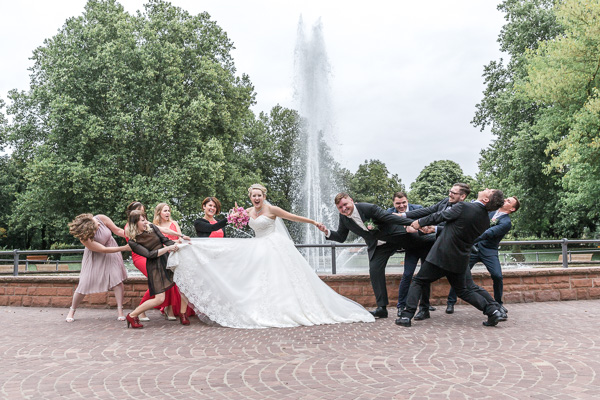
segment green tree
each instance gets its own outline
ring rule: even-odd
[[[497,8],[506,14],[507,23],[503,28],[498,39],[500,50],[507,53],[510,61],[505,64],[503,60],[490,62],[484,69],[484,78],[486,87],[482,101],[478,104],[473,124],[483,130],[489,126],[495,139],[489,148],[482,150],[479,162],[480,172],[477,177],[478,182],[484,186],[502,189],[506,194],[518,196],[522,201],[522,207],[513,219],[513,231],[516,235],[523,234],[533,234],[541,236],[556,236],[555,226],[559,222],[558,213],[562,207],[559,200],[562,190],[559,185],[560,174],[548,173],[545,166],[549,161],[549,157],[546,153],[548,139],[536,133],[534,129],[538,117],[539,105],[518,95],[517,86],[527,75],[527,61],[525,55],[528,50],[536,49],[540,40],[550,40],[562,33],[563,27],[557,22],[553,7],[555,2],[551,0],[505,0]]]
[[[261,182],[268,188],[268,198],[270,202],[287,210],[291,210],[296,181],[295,171],[298,143],[300,137],[301,121],[297,111],[277,106],[273,107],[269,114],[261,113],[249,131],[245,142],[249,147],[248,169],[255,168],[261,177]]]
[[[5,132],[6,143],[14,149],[13,158],[24,165],[24,184],[16,199],[10,219],[11,230],[42,233],[42,241],[67,240],[67,222],[80,212],[105,213],[122,224],[124,206],[135,198],[150,206],[162,201],[169,201],[185,215],[199,210],[202,197],[216,194],[226,204],[245,196],[245,186],[261,177],[243,162],[248,154],[243,135],[254,117],[249,108],[254,102],[253,88],[247,76],[238,77],[230,52],[233,46],[224,31],[205,13],[194,16],[161,0],[150,0],[144,11],[130,16],[115,0],[89,0],[82,16],[68,19],[58,33],[34,51],[29,92],[10,91],[8,113],[13,117]]]
[[[389,207],[392,201],[392,196],[395,191],[404,191],[405,188],[397,174],[391,174],[385,164],[378,160],[365,160],[365,162],[358,167],[357,171],[352,177],[350,181],[350,193],[354,200],[357,201],[376,204],[382,207]]]
[[[408,195],[412,203],[416,203],[425,206],[433,205],[448,196],[449,189],[456,183],[467,183],[473,187],[474,180],[463,173],[462,168],[455,162],[448,160],[439,160],[431,163],[422,170],[411,187],[410,193]]]
[[[557,228],[563,234],[571,237],[580,235],[584,227],[595,228],[600,214],[594,201],[600,194],[600,99],[598,89],[600,81],[600,1],[566,0],[556,5],[555,14],[564,29],[563,35],[552,40],[541,41],[537,49],[527,52],[527,77],[518,88],[522,90],[524,99],[535,103],[539,108],[533,129],[537,136],[543,138],[547,143],[545,151],[549,159],[545,166],[544,173],[558,175],[563,190],[559,199]]]

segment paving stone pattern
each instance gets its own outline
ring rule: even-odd
[[[446,315],[441,307],[426,321],[415,321],[412,328],[397,327],[392,317],[372,324],[346,324],[280,329],[240,330],[205,325],[194,317],[190,327],[163,320],[157,311],[149,312],[151,319],[142,330],[126,329],[126,323],[116,321],[116,310],[79,309],[74,323],[63,322],[68,309],[23,307],[0,307],[0,398],[11,399],[376,399],[600,399],[600,300],[510,304],[509,320],[494,328],[482,327],[484,316],[468,305],[457,306],[455,315]]]

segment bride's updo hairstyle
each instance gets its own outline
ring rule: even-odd
[[[259,190],[263,193],[263,197],[266,198],[267,190],[263,185],[259,184],[252,184],[248,189],[248,195],[251,196],[253,190]]]

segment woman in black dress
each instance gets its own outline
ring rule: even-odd
[[[146,258],[147,275],[150,294],[153,298],[142,303],[132,312],[126,316],[128,328],[130,325],[134,328],[144,328],[139,322],[138,316],[144,312],[162,304],[165,299],[165,292],[174,285],[173,278],[173,272],[166,268],[168,256],[168,252],[177,251],[177,244],[163,235],[158,228],[146,220],[145,213],[139,210],[135,210],[130,213],[128,220],[128,225],[126,234],[129,239],[129,245],[134,252]],[[180,314],[180,320],[183,325],[190,325],[186,312],[188,300],[182,293],[181,298],[181,307],[183,310]]]
[[[204,213],[204,218],[200,218],[194,221],[194,226],[198,237],[218,237],[222,238],[226,235],[223,228],[227,225],[227,218],[217,220],[213,217],[221,212],[221,203],[216,197],[207,197],[202,201],[202,206]]]

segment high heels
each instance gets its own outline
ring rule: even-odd
[[[182,325],[190,325],[190,321],[186,313],[182,313],[178,316],[180,316],[180,321]]]
[[[150,320],[150,318],[146,316],[144,317],[140,317],[136,318],[139,320],[137,321],[145,322],[149,322]]]
[[[69,323],[71,323],[75,321],[74,316],[74,312],[75,314],[76,309],[72,307],[70,307],[70,313],[72,310],[72,314],[73,313],[71,317],[67,316],[65,321]]]
[[[136,318],[130,316],[130,314],[127,314],[126,318],[125,316],[127,323],[127,328],[131,327],[130,326],[135,329],[142,328],[143,328],[143,326],[136,317]]]
[[[164,313],[164,316],[166,320],[171,321],[175,321],[178,319],[174,316],[171,316],[166,313]]]

